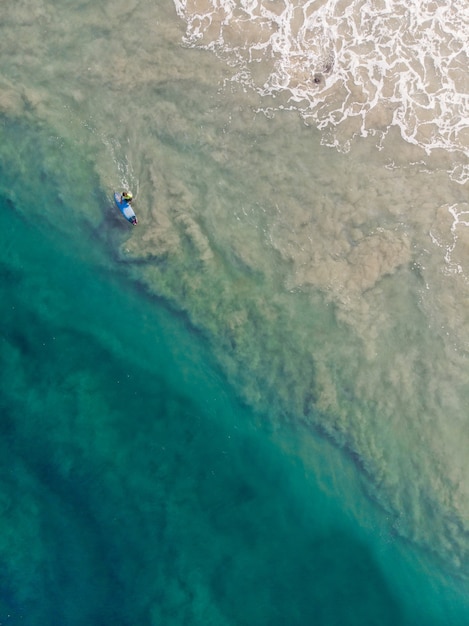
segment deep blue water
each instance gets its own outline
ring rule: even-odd
[[[375,536],[369,539],[339,501],[322,491],[299,458],[276,445],[262,421],[237,399],[214,364],[203,338],[179,315],[132,284],[113,261],[112,246],[127,225],[114,220],[105,206],[105,192],[94,191],[98,224],[110,220],[100,233],[67,212],[71,208],[57,190],[63,187],[63,173],[34,169],[41,160],[26,160],[30,174],[23,186],[20,168],[3,154],[1,211],[4,217],[0,238],[1,305],[2,309],[0,427],[0,624],[94,626],[147,625],[346,626],[466,623],[464,610],[450,606],[450,592],[437,597],[425,577],[410,572],[408,581],[397,580],[404,567],[394,555],[387,560],[377,557]],[[41,138],[24,132],[18,136],[26,147]],[[28,194],[37,201],[30,207],[25,203]],[[93,174],[81,173],[93,187]]]

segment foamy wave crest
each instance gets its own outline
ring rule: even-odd
[[[436,148],[460,152],[466,160],[469,153],[469,88],[467,44],[469,32],[469,7],[466,0],[457,0],[443,5],[433,0],[409,3],[398,0],[253,0],[174,0],[178,14],[187,24],[185,43],[214,51],[237,68],[236,78],[248,84],[262,94],[277,96],[284,91],[288,96],[288,106],[297,108],[321,128],[330,131],[331,142],[343,146],[353,135],[384,134],[391,126],[398,126],[404,140],[423,147],[428,153]],[[463,181],[467,176],[466,167],[459,165],[459,176]]]

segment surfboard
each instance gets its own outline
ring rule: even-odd
[[[136,215],[132,207],[127,201],[123,199],[121,193],[114,192],[114,198],[117,206],[127,221],[128,221],[134,225],[136,225],[138,222]]]

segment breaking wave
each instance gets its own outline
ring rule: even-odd
[[[253,88],[264,96],[283,97],[281,104],[273,103],[265,108],[295,108],[324,131],[324,142],[346,150],[351,137],[374,134],[382,138],[395,125],[405,141],[421,146],[427,154],[436,149],[459,153],[463,161],[454,169],[460,183],[466,181],[469,138],[469,86],[467,44],[469,32],[469,9],[467,3],[461,0],[445,5],[429,0],[410,5],[399,0],[310,0],[302,3],[297,0],[254,0],[235,3],[231,0],[174,0],[178,14],[186,23],[185,44],[214,51],[236,69],[233,78]]]

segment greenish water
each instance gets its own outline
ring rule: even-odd
[[[50,232],[27,223],[12,206],[2,205],[11,214],[2,235],[2,481],[2,623],[54,624],[215,624],[398,623],[402,613],[369,548],[332,511],[319,493],[319,502],[310,499],[310,487],[297,463],[286,457],[252,427],[253,421],[212,369],[208,354],[188,327],[111,276],[65,252],[63,242],[54,242]]]
[[[464,626],[469,623],[468,357],[469,353],[467,201],[465,156],[456,150],[426,151],[403,140],[394,124],[383,139],[378,129],[390,113],[381,99],[371,111],[359,92],[350,93],[349,114],[335,129],[325,129],[321,115],[341,103],[343,56],[312,95],[319,105],[317,121],[289,99],[288,89],[267,96],[260,87],[270,58],[257,62],[258,27],[236,10],[222,29],[241,55],[216,54],[183,37],[189,22],[199,28],[189,4],[144,0],[78,0],[74,3],[4,0],[0,25],[0,177],[1,229],[0,524],[0,625],[202,624],[395,625]],[[131,187],[140,226],[130,229],[112,202],[112,191]],[[377,123],[377,133],[351,139],[360,108]],[[213,36],[224,7],[215,5],[215,21],[205,36]],[[242,58],[249,51],[253,83]],[[194,10],[212,10],[196,0]],[[331,148],[336,138],[344,150]]]
[[[30,126],[4,126],[3,139],[15,138],[15,146],[37,145],[38,150],[22,160],[25,181],[15,160],[2,159],[2,212],[5,217],[0,236],[1,301],[2,305],[0,481],[0,624],[121,625],[349,625],[466,624],[469,613],[458,595],[456,582],[438,575],[433,579],[428,560],[410,550],[410,558],[360,488],[354,467],[325,441],[312,438],[307,447],[316,460],[302,461],[303,435],[290,430],[272,433],[268,421],[240,402],[216,365],[202,336],[185,319],[132,284],[112,259],[112,242],[122,237],[121,222],[115,221],[105,236],[70,212],[67,229],[59,216],[73,209],[73,187],[65,181],[70,165],[58,159],[52,172],[37,167],[41,133]],[[93,187],[93,175],[86,162],[77,161],[77,172]],[[33,207],[24,205],[28,193]]]
[[[326,39],[307,36],[299,45],[306,55],[296,55],[288,25],[292,15],[319,17],[324,9],[306,5],[290,13],[289,1],[279,23],[269,8],[267,22],[244,19],[245,11],[234,11],[226,24],[222,14],[230,5],[144,0],[78,0],[72,3],[4,0],[0,30],[1,75],[0,84],[2,187],[19,214],[64,243],[65,249],[111,273],[120,272],[187,317],[207,343],[218,369],[282,447],[292,430],[303,444],[299,455],[313,476],[323,471],[310,432],[321,433],[359,468],[360,491],[344,488],[339,497],[364,528],[371,523],[359,504],[366,497],[373,500],[392,534],[434,557],[457,576],[469,581],[469,431],[467,427],[469,340],[469,254],[467,220],[466,157],[457,149],[426,150],[433,136],[430,124],[418,123],[419,146],[403,140],[401,132],[414,126],[413,98],[393,98],[393,80],[403,87],[399,65],[382,85],[381,96],[363,102],[361,90],[343,94],[354,81],[347,51],[374,67],[360,5],[349,8],[365,41],[359,52],[345,16],[348,44],[341,35],[330,40],[338,62],[317,89],[306,75]],[[443,41],[453,31],[455,11],[447,11],[428,30],[425,18],[414,42],[403,42],[412,59],[422,40]],[[287,34],[283,70],[257,47],[265,33],[262,23]],[[111,191],[131,187],[141,228],[130,229],[113,207]],[[290,97],[303,80],[310,85],[313,109]],[[428,99],[451,92],[444,54],[439,65],[448,91],[436,92],[430,81]],[[453,116],[454,128],[440,128],[446,137],[464,138],[459,115]],[[278,93],[264,92],[265,71],[274,70]],[[217,38],[217,24],[234,46],[231,54]],[[399,20],[389,19],[389,34],[400,39]],[[333,123],[346,95],[348,113]],[[396,15],[409,12],[392,0]],[[411,104],[407,121],[402,118],[404,103]],[[360,132],[359,124],[371,122],[370,131]],[[196,37],[199,26],[205,33],[201,41]],[[393,124],[384,129],[393,109]],[[371,75],[362,65],[362,79]]]

